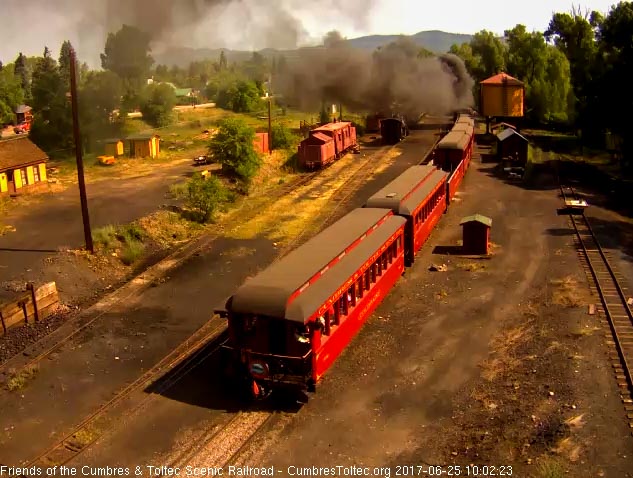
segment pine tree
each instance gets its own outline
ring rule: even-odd
[[[18,57],[15,61],[14,66],[14,72],[15,76],[19,79],[21,86],[26,96],[30,96],[30,88],[27,67],[26,61],[26,57],[20,52]]]
[[[62,44],[59,57],[59,66],[60,74],[63,80],[66,85],[70,85],[70,74],[71,56],[72,46],[69,41],[64,41]]]
[[[222,50],[220,56],[219,63],[219,67],[220,71],[223,71],[227,69],[228,64],[226,56],[224,50]]]

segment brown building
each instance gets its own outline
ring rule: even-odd
[[[479,214],[476,214],[471,216],[465,217],[461,220],[460,224],[463,228],[463,251],[465,254],[480,255],[489,255],[490,231],[492,223],[492,219]]]
[[[0,194],[11,194],[23,192],[27,192],[42,183],[47,183],[46,168],[46,163],[49,158],[45,153],[26,137],[18,137],[20,138],[0,141]]]
[[[519,166],[523,166],[527,163],[528,157],[529,142],[525,137],[512,128],[507,128],[497,135],[497,154],[500,161],[505,160],[509,160]]]

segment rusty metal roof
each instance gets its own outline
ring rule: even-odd
[[[352,265],[358,267],[386,240],[385,231],[395,231],[392,225],[402,223],[390,221],[388,226],[382,226],[389,219],[403,219],[392,217],[393,213],[385,209],[375,209],[368,208],[354,210],[310,240],[242,285],[231,298],[227,304],[227,309],[234,313],[252,314],[280,318],[303,323],[311,316],[314,298],[334,293],[344,282],[339,280],[339,275],[347,273],[353,274]],[[345,254],[348,248],[363,235],[367,236],[356,246]],[[291,301],[291,296],[303,287],[307,287],[298,297]],[[344,253],[343,257],[326,270],[327,266]],[[311,285],[309,281],[320,273],[322,273]]]
[[[24,105],[20,105],[16,108],[15,113],[20,114],[26,113],[32,111],[32,108],[29,106],[22,104]]]
[[[334,131],[342,129],[351,125],[351,122],[338,122],[336,123],[329,123],[315,129],[311,131]]]
[[[19,138],[0,141],[0,172],[25,166],[35,163],[45,162],[49,159],[45,152],[38,147],[27,137],[21,137]]]
[[[480,82],[480,84],[489,85],[501,85],[522,86],[525,84],[517,79],[505,73],[500,73],[487,79]]]
[[[131,141],[144,141],[149,140],[153,138],[160,138],[160,136],[155,134],[135,134],[137,135],[132,135],[127,137],[126,140]]]

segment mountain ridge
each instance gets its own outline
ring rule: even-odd
[[[391,42],[401,37],[408,37],[418,45],[436,53],[446,53],[452,44],[459,44],[470,41],[473,35],[467,34],[451,33],[438,30],[419,31],[412,35],[369,35],[345,40],[350,46],[363,50],[374,50]],[[219,58],[220,53],[224,51],[229,61],[242,61],[247,59],[252,55],[252,51],[231,50],[224,48],[205,48],[171,47],[153,55],[157,64],[161,64],[169,66],[175,65],[181,67],[187,67],[191,62]],[[299,49],[287,50],[279,50],[267,48],[258,51],[267,56],[273,56],[277,54],[282,54],[293,57]]]

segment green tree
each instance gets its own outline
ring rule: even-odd
[[[148,78],[154,61],[151,55],[150,41],[151,39],[149,35],[135,27],[124,25],[118,32],[109,34],[105,45],[104,53],[100,55],[102,67],[115,73],[122,79],[125,88],[124,109],[133,109],[138,103],[140,93]]]
[[[224,50],[222,50],[220,54],[219,63],[219,70],[222,71],[228,69],[228,63],[226,55]]]
[[[23,92],[24,90],[25,97],[30,97],[30,86],[28,70],[27,65],[27,58],[20,52],[17,58],[14,63],[14,72],[15,76],[19,79]]]
[[[262,108],[261,91],[253,81],[243,80],[235,80],[224,85],[217,93],[217,105],[221,108],[231,110],[235,112],[244,113],[252,112]]]
[[[490,31],[482,30],[474,35],[470,43],[470,52],[462,47],[462,52],[466,54],[466,58],[462,57],[475,80],[481,81],[506,69],[506,60],[507,50],[502,40]],[[451,52],[461,56],[459,52],[455,51]]]
[[[14,75],[13,69],[8,65],[0,69],[0,124],[11,123],[15,121],[15,108],[24,102],[24,95],[19,78]]]
[[[119,107],[123,90],[121,79],[111,71],[90,72],[79,93],[80,116],[82,128],[82,136],[85,148],[90,151],[97,140],[115,136],[120,126],[113,116],[113,111]]]
[[[174,90],[170,85],[164,84],[153,84],[146,87],[141,97],[141,104],[140,109],[144,119],[151,125],[157,127],[161,127],[170,124],[173,118],[173,109],[176,104],[176,95]]]
[[[240,181],[244,187],[249,185],[261,166],[262,162],[254,147],[255,131],[242,120],[238,118],[230,118],[221,121],[218,126],[218,132],[211,141],[209,147],[209,151],[222,166],[223,171]]]
[[[526,96],[527,116],[538,121],[567,121],[570,109],[571,89],[570,69],[568,60],[560,51],[546,43],[543,34],[539,32],[527,32],[525,25],[517,25],[513,29],[505,31],[508,50],[507,70],[510,74],[525,82],[526,86]]]
[[[72,46],[69,41],[63,41],[60,51],[59,60],[58,62],[61,76],[65,84],[70,85],[70,76],[71,56]],[[79,70],[79,68],[76,69]]]
[[[48,48],[45,48],[44,55],[38,61],[34,69],[32,77],[32,104],[35,114],[35,118],[31,132],[31,137],[40,147],[49,152],[70,149],[73,144],[71,104],[67,96],[68,90],[63,80],[58,67]]]

